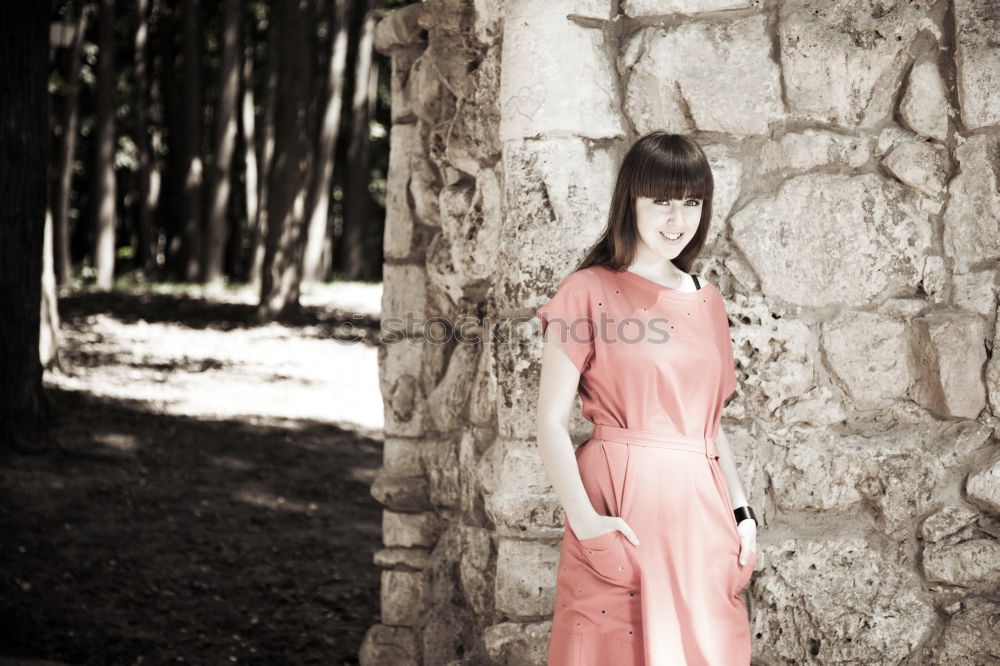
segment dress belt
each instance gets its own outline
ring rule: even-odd
[[[703,454],[709,458],[719,459],[719,452],[714,438],[705,436],[692,436],[657,432],[599,424],[595,424],[592,439],[596,439],[627,444],[664,448]]]

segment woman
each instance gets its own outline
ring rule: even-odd
[[[751,663],[749,621],[741,594],[756,564],[756,520],[746,501],[724,433],[719,429],[722,407],[737,385],[725,303],[716,287],[687,272],[706,241],[714,185],[709,163],[698,145],[684,136],[653,132],[638,139],[623,159],[612,200],[607,228],[577,270],[563,280],[551,301],[536,310],[545,334],[537,418],[537,437],[543,464],[566,514],[548,659],[549,665],[737,666]],[[570,408],[578,390],[586,419],[596,424],[592,438],[573,451],[568,429]]]

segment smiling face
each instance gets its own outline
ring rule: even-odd
[[[637,250],[637,259],[641,262],[652,262],[674,259],[694,237],[701,221],[703,200],[699,198],[675,199],[655,199],[647,197],[637,197],[635,201],[636,224],[640,241]]]

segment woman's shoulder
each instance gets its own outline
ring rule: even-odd
[[[603,282],[607,280],[608,276],[611,271],[606,267],[599,265],[594,265],[579,269],[568,274],[559,285],[566,284],[576,288],[585,287],[593,287],[600,286]]]

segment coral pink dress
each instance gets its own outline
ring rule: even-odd
[[[641,543],[635,547],[619,530],[579,541],[567,521],[558,569],[556,597],[548,653],[548,666],[741,666],[750,664],[750,628],[742,592],[753,572],[757,556],[751,553],[745,566],[738,563],[740,540],[715,441],[724,403],[738,385],[724,300],[713,284],[689,293],[668,288],[633,273],[596,266],[574,272],[563,280],[551,301],[535,310],[544,327],[558,324],[563,348],[582,373],[579,388],[585,418],[595,424],[594,435],[575,450],[583,484],[597,513],[624,517]]]

